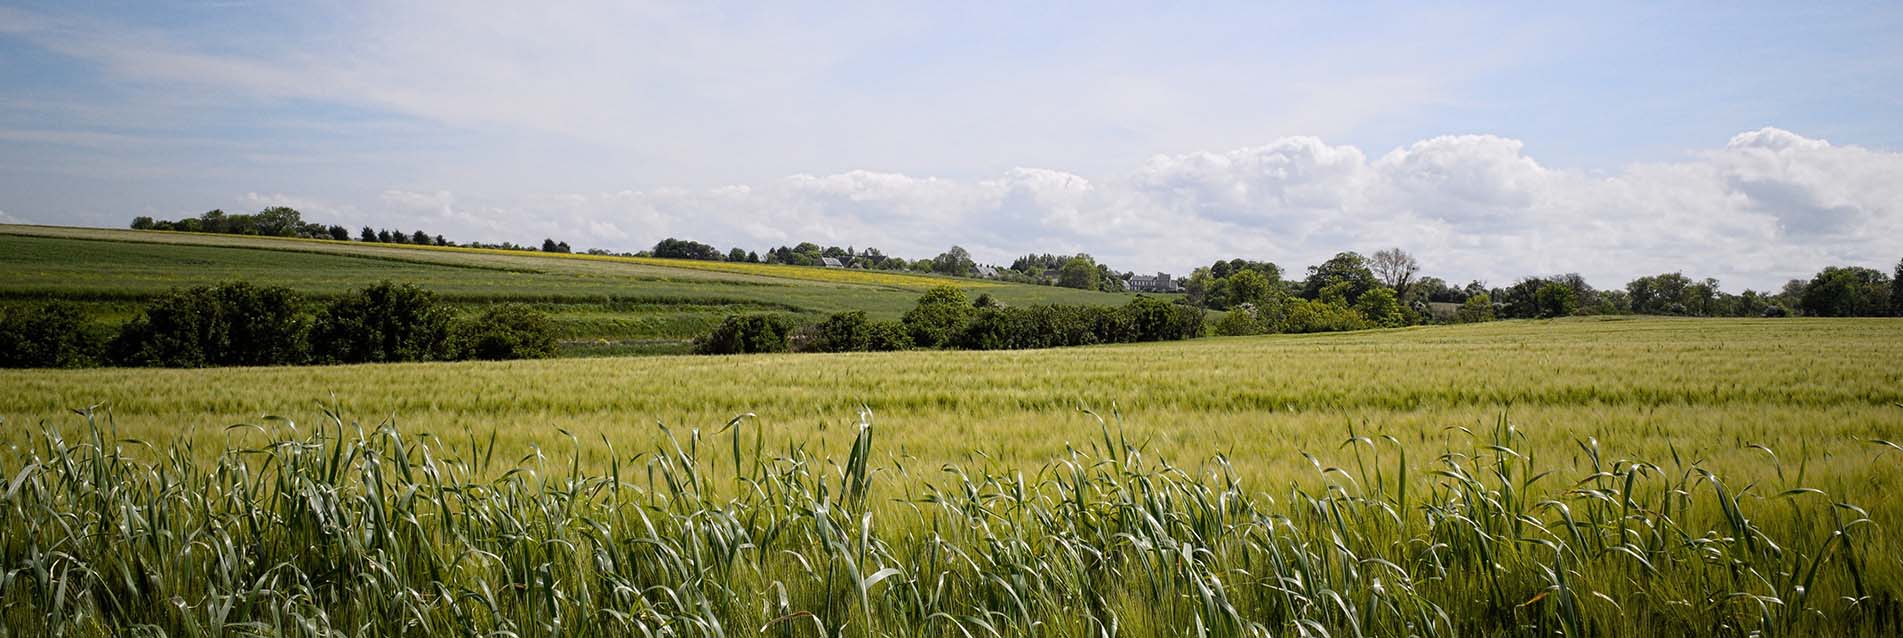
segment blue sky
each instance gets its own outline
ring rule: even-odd
[[[460,239],[530,241],[553,235],[576,245],[634,250],[670,235],[757,249],[809,239],[927,257],[955,242],[994,262],[1025,252],[1087,251],[1121,269],[1184,271],[1217,258],[1243,256],[1300,268],[1338,251],[1400,246],[1417,254],[1431,275],[1503,283],[1522,275],[1581,271],[1601,287],[1673,269],[1764,289],[1834,262],[1887,267],[1903,254],[1903,10],[1896,4],[1510,6],[1196,4],[1193,8],[1097,3],[1029,7],[1003,3],[697,5],[416,3],[0,3],[0,219],[116,227],[139,213],[165,217],[289,204],[322,221],[432,230]]]

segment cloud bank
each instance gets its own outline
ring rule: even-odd
[[[1633,164],[1612,175],[1548,168],[1527,153],[1521,141],[1488,135],[1443,136],[1416,142],[1379,155],[1309,137],[1292,137],[1242,149],[1155,156],[1122,175],[1094,178],[1058,170],[1022,167],[989,179],[957,180],[862,170],[826,175],[795,175],[755,185],[486,199],[436,192],[387,191],[377,207],[398,212],[396,222],[484,240],[526,241],[552,235],[580,245],[636,250],[669,236],[757,250],[802,241],[868,247],[917,258],[960,244],[982,260],[1001,263],[1026,252],[1088,252],[1120,269],[1186,271],[1219,258],[1268,259],[1295,270],[1339,252],[1399,246],[1420,256],[1429,275],[1502,284],[1520,276],[1579,271],[1600,286],[1617,286],[1635,276],[1670,271],[1717,277],[1729,288],[1770,288],[1833,263],[1884,267],[1903,256],[1903,155],[1813,139],[1773,127],[1738,134],[1722,147],[1695,153],[1682,162]]]

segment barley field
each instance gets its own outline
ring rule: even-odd
[[[0,371],[6,439],[0,619],[20,635],[151,633],[194,635],[1377,635],[1672,636],[1895,635],[1903,570],[1897,464],[1903,451],[1903,321],[1579,319],[1033,351],[678,357],[202,370]]]

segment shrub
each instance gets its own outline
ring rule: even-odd
[[[1121,309],[1127,319],[1129,332],[1126,339],[1116,339],[1119,342],[1182,340],[1201,336],[1203,325],[1203,311],[1199,308],[1170,303],[1151,297],[1138,295]]]
[[[300,313],[298,294],[282,287],[259,287],[243,282],[175,291],[151,301],[134,319],[123,325],[109,347],[111,359],[120,365],[178,367],[281,365],[305,362],[307,319]]]
[[[1379,327],[1399,327],[1407,324],[1407,319],[1393,290],[1385,287],[1377,287],[1364,292],[1354,305],[1357,311],[1370,322]]]
[[[731,354],[781,352],[788,350],[788,336],[794,330],[791,322],[781,315],[756,314],[752,315],[730,315],[710,334],[696,341],[695,351],[700,354]]]
[[[64,368],[89,366],[95,363],[102,347],[100,336],[86,328],[83,315],[77,307],[66,303],[55,302],[37,306],[0,308],[0,368]]]
[[[975,313],[975,309],[962,289],[951,286],[938,286],[927,291],[913,308],[904,315],[902,320],[915,345],[922,347],[937,347],[953,345]]]
[[[557,350],[554,324],[546,313],[518,304],[505,304],[491,307],[475,317],[467,317],[455,323],[453,337],[455,357],[465,359],[497,360],[543,358],[554,355]]]
[[[856,310],[834,314],[812,328],[810,340],[806,343],[806,349],[819,352],[848,352],[869,350],[872,336],[872,325],[865,312]]]
[[[1258,318],[1254,307],[1246,305],[1229,311],[1213,322],[1211,329],[1215,334],[1225,336],[1243,336],[1260,334],[1266,330]]]
[[[913,344],[909,334],[903,325],[896,321],[882,321],[869,324],[867,349],[871,351],[898,351],[912,348]]]
[[[1329,332],[1367,329],[1373,326],[1360,313],[1342,303],[1302,299],[1294,299],[1289,302],[1286,316],[1281,327],[1281,332],[1298,333]]]
[[[412,284],[398,285],[385,281],[335,300],[320,312],[311,331],[311,346],[314,357],[320,361],[350,363],[446,360],[453,355],[449,337],[450,312],[433,294]]]
[[[1495,317],[1492,301],[1489,295],[1485,293],[1480,293],[1472,296],[1463,302],[1456,312],[1457,321],[1461,323],[1471,323],[1493,321]]]

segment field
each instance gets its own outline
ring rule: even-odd
[[[53,298],[81,301],[102,324],[115,324],[131,317],[140,301],[174,288],[238,281],[289,287],[315,297],[331,296],[385,279],[424,286],[463,308],[498,302],[528,302],[554,315],[567,355],[588,355],[683,352],[688,342],[734,312],[781,312],[812,318],[845,310],[864,310],[878,319],[896,319],[930,286],[952,284],[1014,304],[1045,303],[1121,304],[1128,296],[1051,287],[910,274],[773,265],[576,255],[166,232],[0,225],[0,303],[21,303]]]
[[[253,369],[0,371],[0,412],[21,455],[32,449],[44,469],[25,491],[85,511],[106,499],[140,512],[170,501],[201,535],[260,545],[259,554],[138,567],[180,579],[235,559],[252,581],[179,584],[201,607],[134,613],[173,628],[227,600],[279,601],[242,607],[255,622],[381,632],[678,634],[1173,635],[1197,629],[1216,635],[1890,635],[1899,630],[1903,515],[1897,472],[1903,438],[1903,325],[1895,320],[1602,320],[1531,322],[1036,351],[638,358]],[[213,494],[325,490],[328,505],[272,498],[251,509],[181,497],[147,477],[202,481]],[[387,536],[330,536],[294,523],[312,516],[349,520]],[[309,575],[342,557],[362,572],[356,585]],[[17,496],[0,530],[20,534],[30,516]],[[67,410],[98,404],[99,441]],[[284,533],[243,532],[260,510]],[[22,603],[7,608],[9,623],[48,609]],[[394,561],[422,547],[443,563]],[[297,547],[322,547],[332,559],[297,558]],[[124,458],[107,455],[112,435],[128,439]],[[122,475],[128,483],[112,490],[87,477]],[[303,581],[260,578],[271,564]],[[432,581],[450,589],[391,595]],[[229,469],[189,479],[220,457]],[[0,468],[25,477],[23,458]],[[422,527],[377,522],[410,516]]]

